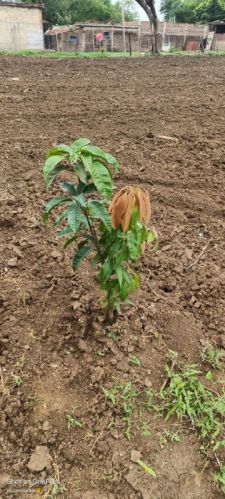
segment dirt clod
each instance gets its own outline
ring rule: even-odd
[[[37,446],[35,450],[31,456],[29,461],[27,465],[27,467],[30,471],[37,472],[43,471],[45,468],[49,469],[52,460],[47,447],[45,446]]]

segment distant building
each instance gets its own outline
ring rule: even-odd
[[[44,49],[43,19],[42,18],[42,6],[37,4],[27,4],[11,2],[0,2],[0,50],[7,50],[18,51],[26,49],[33,50]]]
[[[100,47],[107,51],[118,52],[124,51],[126,42],[126,49],[128,52],[131,44],[132,50],[138,52],[147,52],[151,50],[151,40],[152,34],[150,29],[149,22],[143,21],[141,22],[126,22],[124,27],[120,24],[103,23],[97,22],[77,23],[71,26],[56,26],[48,30],[45,35],[45,44],[46,48],[60,51],[78,51],[86,52],[98,50]],[[169,50],[173,48],[181,50],[185,49],[186,45],[199,50],[201,39],[208,35],[208,25],[203,25],[181,24],[166,22],[158,22],[158,28],[159,48],[165,50]],[[98,42],[100,33],[104,41]]]
[[[223,21],[216,21],[209,24],[209,29],[212,34],[213,32],[212,43],[212,49],[217,50],[221,50],[225,51],[225,20],[221,20]]]

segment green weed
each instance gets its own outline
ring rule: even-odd
[[[185,419],[189,419],[194,427],[196,428],[203,439],[208,439],[213,445],[213,447],[218,445],[218,443],[223,441],[223,419],[225,415],[225,392],[221,395],[215,393],[211,390],[205,387],[199,379],[201,371],[197,370],[195,366],[188,366],[177,372],[167,366],[166,371],[169,383],[165,388],[160,390],[160,396],[162,400],[160,411],[166,415],[166,421],[175,414],[179,420]]]
[[[110,331],[109,331],[107,335],[111,340],[112,338],[112,341],[117,342],[119,339],[119,337],[114,333]]]
[[[168,443],[177,443],[181,442],[181,440],[180,436],[178,432],[174,432],[169,430],[165,430],[160,436],[159,440],[160,442],[161,447],[163,447]]]
[[[12,386],[15,387],[20,387],[22,384],[22,380],[20,376],[16,375],[13,374],[12,377]]]
[[[138,429],[142,436],[149,436],[150,434],[148,423],[145,418],[145,412],[150,411],[152,407],[152,398],[150,399],[150,393],[146,390],[143,397],[141,393],[134,388],[131,382],[129,382],[125,385],[121,384],[115,380],[114,385],[109,389],[102,386],[102,390],[106,400],[112,404],[112,406],[120,410],[122,421],[124,424],[126,438],[130,439],[132,434],[132,429]],[[115,425],[115,421],[114,419],[110,426]]]
[[[131,356],[128,360],[128,364],[137,366],[141,367],[141,362],[139,358],[135,356]]]
[[[155,478],[156,478],[156,473],[154,469],[150,467],[145,463],[141,460],[138,460],[137,462],[144,472]]]
[[[225,466],[223,465],[221,465],[219,470],[218,473],[214,475],[214,479],[215,481],[220,487],[223,493],[225,494]]]
[[[218,369],[218,370],[222,368],[223,352],[222,354],[221,350],[216,349],[208,342],[204,347],[202,350],[201,355],[201,360],[205,362],[212,366],[214,368]]]
[[[39,397],[35,394],[29,394],[28,397],[29,406],[34,406],[41,405],[43,402],[43,400],[38,398]]]
[[[67,428],[69,432],[72,428],[79,427],[77,428],[82,428],[82,423],[73,416],[73,415],[68,414],[66,415],[67,427]]]

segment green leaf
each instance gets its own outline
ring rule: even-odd
[[[72,148],[76,151],[80,150],[83,147],[89,144],[90,144],[90,140],[86,138],[81,138],[79,139],[74,141],[71,145]]]
[[[54,156],[58,154],[63,154],[70,155],[72,152],[72,148],[69,146],[64,144],[60,144],[56,146],[49,150],[48,155],[47,153],[47,158]]]
[[[129,356],[128,363],[128,364],[135,365],[141,367],[141,362],[139,358],[135,356],[131,356],[130,358]]]
[[[107,162],[108,163],[112,165],[115,169],[117,172],[121,171],[121,167],[119,163],[116,159],[116,158],[111,155],[112,154],[105,153],[105,158]]]
[[[94,184],[92,183],[90,184],[89,184],[84,188],[83,193],[86,194],[90,194],[94,192],[96,192],[97,189],[96,188]]]
[[[63,182],[60,186],[64,192],[66,192],[71,196],[76,196],[77,194],[77,190],[75,185],[70,182]]]
[[[92,156],[89,154],[87,154],[87,155],[81,154],[81,160],[84,166],[85,169],[89,174],[92,166]]]
[[[127,234],[127,244],[131,260],[135,261],[140,257],[141,253],[141,249],[140,240],[138,240],[137,234],[131,231],[128,231]]]
[[[106,228],[109,230],[112,228],[110,215],[109,215],[108,211],[104,205],[99,201],[95,200],[91,201],[88,201],[87,205],[89,210],[90,210],[90,215],[94,218],[101,220]]]
[[[112,262],[110,260],[106,260],[102,266],[100,274],[100,278],[103,283],[107,281],[111,275],[112,271]]]
[[[138,274],[136,273],[134,273],[133,278],[133,289],[136,290],[140,287],[140,279]]]
[[[130,290],[130,286],[127,282],[126,280],[123,280],[121,288],[119,294],[122,301],[126,300],[126,299],[128,295]]]
[[[72,263],[72,267],[75,271],[76,270],[82,261],[89,253],[93,251],[92,248],[91,248],[87,246],[83,246],[79,245],[76,253],[74,256]]]
[[[77,186],[77,193],[78,195],[82,194],[84,190],[87,185],[87,184],[79,180],[79,182]]]
[[[90,167],[90,163],[88,166],[89,170],[88,170],[92,179],[92,180],[96,187],[98,192],[106,199],[110,199],[112,195],[112,180],[109,172],[107,168],[100,162],[96,160],[93,160],[91,165]],[[87,170],[87,165],[85,165],[85,166]]]
[[[77,175],[79,179],[82,183],[86,184],[87,180],[87,175],[83,165],[81,162],[80,162],[75,165],[74,170],[75,174]]]
[[[137,464],[139,464],[144,471],[146,473],[147,473],[155,478],[156,477],[156,473],[153,468],[150,467],[141,460],[139,460],[138,459]]]
[[[64,197],[57,197],[55,198],[54,198],[47,203],[43,216],[43,223],[47,223],[49,216],[52,210],[57,206],[62,205],[60,204],[70,203],[70,201],[68,198]]]
[[[73,230],[69,227],[65,227],[64,229],[57,234],[57,236],[61,238],[71,234],[73,233]]]
[[[72,237],[66,241],[63,247],[65,248],[63,249],[67,249],[77,238],[77,236],[74,236]]]
[[[100,148],[93,145],[89,145],[82,147],[82,152],[86,153],[87,154],[91,155],[98,158],[106,159],[106,153],[101,149]]]
[[[81,213],[82,215],[81,208],[76,204],[72,204],[74,205],[71,205],[67,212],[67,217],[68,223],[70,227],[74,233],[79,229],[81,222]]]
[[[57,218],[56,216],[56,219],[54,221],[54,226],[58,227],[56,226],[60,225],[61,222],[66,219],[67,211],[66,209],[62,214],[61,212]]]
[[[151,230],[148,234],[147,242],[150,243],[155,242],[157,238],[156,234],[154,230]]]
[[[112,155],[105,152],[101,149],[95,146],[91,145],[88,145],[84,147],[81,150],[87,154],[91,154],[94,158],[100,158],[104,160],[109,164],[110,164],[114,167],[116,171],[120,171],[121,168],[117,160]]]
[[[122,287],[123,277],[123,272],[122,268],[118,266],[119,267],[115,267],[117,268],[115,269],[117,277],[119,282],[120,288]]]
[[[134,228],[137,223],[139,219],[139,209],[136,207],[135,207],[132,212],[130,224],[131,229],[132,228]]]
[[[44,180],[47,186],[49,186],[52,182],[52,173],[55,168],[57,165],[57,164],[66,159],[67,154],[62,153],[58,153],[58,154],[47,157],[47,161],[46,159],[43,169],[43,172]]]

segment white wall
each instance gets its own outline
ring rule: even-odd
[[[44,47],[42,12],[41,8],[34,8],[14,6],[9,6],[1,4],[0,7],[0,50],[10,50],[17,51],[27,49],[33,50],[38,49],[43,49]]]

